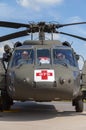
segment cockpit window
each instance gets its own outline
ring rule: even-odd
[[[48,49],[37,49],[37,63],[40,64],[50,64],[51,60],[50,59],[50,50]]]
[[[21,64],[32,64],[34,60],[34,53],[33,49],[27,49],[29,50],[24,49],[26,50],[21,49],[23,50],[16,50],[14,53],[12,63],[12,67],[15,66],[17,66]]]
[[[72,51],[68,49],[53,49],[53,63],[55,64],[59,64],[57,63],[62,64],[64,64],[62,63],[68,64],[72,66],[77,66],[76,62],[73,55]]]

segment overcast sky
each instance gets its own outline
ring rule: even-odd
[[[0,0],[0,21],[9,21],[14,22],[27,23],[32,21],[35,22],[45,21],[46,22],[57,22],[62,24],[74,22],[81,22],[86,21],[86,14],[85,16],[86,8],[86,0]],[[75,50],[75,51],[81,55],[86,59],[86,42],[84,41],[78,40],[78,39],[62,35],[61,35],[56,36],[55,34],[55,38],[56,38],[62,41],[69,41],[72,45],[72,46]],[[59,29],[59,31],[63,31],[69,33],[79,35],[79,36],[86,37],[86,26],[85,24],[83,25],[79,25],[66,27]],[[0,43],[0,56],[2,55],[3,47],[4,44],[10,43],[11,46],[14,42],[21,40],[20,41],[27,39],[25,37],[23,38],[21,38]],[[0,28],[0,36],[11,33],[16,31],[18,30],[5,28]]]

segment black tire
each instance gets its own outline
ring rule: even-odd
[[[83,100],[81,99],[79,99],[75,101],[76,103],[75,104],[75,108],[76,112],[83,112]]]
[[[9,110],[11,106],[13,101],[8,95],[6,91],[2,91],[1,99],[2,105],[2,109],[5,110]]]
[[[2,105],[1,96],[0,99],[0,111],[3,111]]]

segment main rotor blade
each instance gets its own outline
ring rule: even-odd
[[[80,39],[81,40],[86,41],[86,38],[79,36],[67,33],[61,32],[55,32],[61,34],[62,34],[76,38]]]
[[[82,24],[86,24],[86,22],[76,22],[78,23],[74,23],[64,24],[56,24],[56,28],[59,28],[67,26],[75,25]]]
[[[29,24],[17,23],[13,22],[1,21],[0,22],[0,26],[3,27],[15,28],[15,29],[23,27],[29,28],[31,26]]]
[[[12,22],[4,21],[0,21],[0,26],[3,27],[15,28],[16,29],[23,27],[30,28],[32,26],[29,24],[20,23]],[[56,29],[57,28],[60,28],[66,26],[76,25],[81,24],[86,24],[86,22],[78,22],[76,23],[63,24],[55,24]],[[33,24],[32,22],[33,27],[39,27],[39,24]],[[42,22],[41,22],[39,23],[44,23]],[[47,25],[47,24],[46,23],[46,25]],[[44,25],[43,24],[43,26],[44,26]]]
[[[3,36],[0,37],[0,42],[12,39],[17,38],[22,36],[26,36],[30,34],[27,34],[30,32],[27,30],[23,30],[25,31],[21,31],[10,34]]]

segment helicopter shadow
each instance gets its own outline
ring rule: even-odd
[[[20,102],[16,102],[11,108],[9,111],[5,111],[0,113],[0,121],[16,121],[14,122],[19,121],[31,121],[42,120],[51,119],[57,117],[66,117],[73,116],[82,115],[86,115],[86,114],[82,113],[76,113],[73,109],[72,111],[70,110],[71,111],[58,110],[58,108],[56,109],[55,105],[54,105],[50,103],[45,103],[29,102],[22,103]]]

